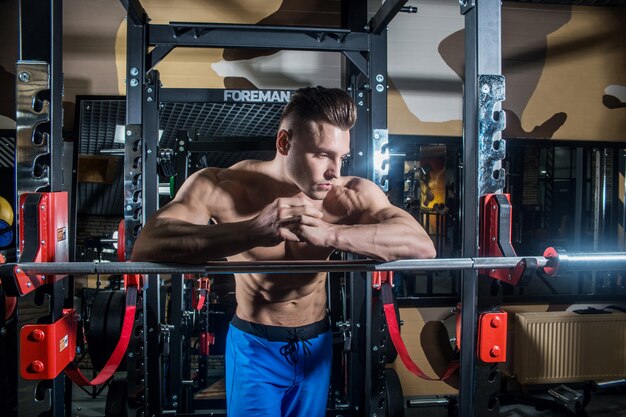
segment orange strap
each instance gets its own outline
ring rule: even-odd
[[[411,358],[401,336],[396,315],[391,285],[387,282],[382,284],[381,289],[381,296],[389,333],[394,346],[407,370],[419,377],[424,379],[433,381],[444,380],[450,377],[456,370],[459,366],[459,361],[452,361],[447,368],[441,377],[437,378],[431,377],[425,374]]]

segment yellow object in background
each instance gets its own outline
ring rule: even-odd
[[[9,225],[13,225],[14,218],[14,214],[12,206],[6,199],[0,196],[0,220],[4,220]]]

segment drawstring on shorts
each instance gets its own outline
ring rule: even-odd
[[[285,357],[288,363],[292,365],[296,365],[298,361],[298,342],[301,343],[303,352],[305,357],[310,357],[311,353],[309,347],[313,345],[309,340],[301,338],[296,330],[289,330],[289,339],[287,343],[280,348],[280,354]]]

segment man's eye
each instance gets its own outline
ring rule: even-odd
[[[328,154],[324,153],[318,153],[317,156],[319,158],[328,158]]]

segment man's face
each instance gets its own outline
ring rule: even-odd
[[[333,181],[340,177],[340,171],[344,160],[350,153],[350,136],[349,131],[344,131],[326,122],[314,122],[310,121],[306,125],[293,128],[289,137],[289,148],[286,157],[286,166],[287,174],[305,195],[313,199],[323,200],[332,187]]]

